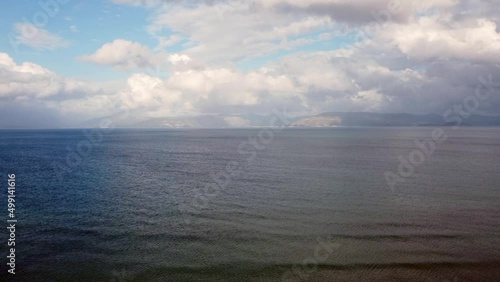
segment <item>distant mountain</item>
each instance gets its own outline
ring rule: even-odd
[[[437,114],[423,114],[419,115],[415,114],[395,113],[380,113],[358,112],[333,112],[329,113],[323,113],[317,116],[302,118],[295,122],[292,126],[297,127],[323,127],[346,126],[450,126],[455,124],[454,122],[450,123],[445,122],[442,116]],[[462,120],[464,126],[500,126],[500,116],[486,116],[474,115]]]
[[[217,115],[202,115],[204,116],[182,117],[171,117],[155,118],[143,121],[132,125],[131,127],[150,128],[211,128],[230,127],[234,124],[239,124],[240,126],[247,127],[248,125],[247,121],[243,119],[236,117],[225,117]]]
[[[329,112],[313,116],[306,116],[302,117],[288,118],[290,127],[326,127],[349,126],[450,126],[455,123],[446,123],[441,115],[433,114],[380,113],[358,112]],[[244,115],[208,115],[181,117],[142,118],[138,117],[134,118],[130,117],[124,120],[115,117],[113,119],[115,127],[137,128],[237,128],[260,127],[267,127],[272,125],[271,121],[276,118],[274,115],[242,114]],[[500,116],[486,116],[474,115],[462,120],[464,126],[500,126]],[[98,124],[99,119],[95,119],[84,124],[93,125]],[[279,122],[274,126],[281,126]]]
[[[169,117],[155,118],[131,124],[129,127],[138,128],[236,128],[259,127],[267,127],[272,125],[271,122],[275,117],[272,115],[245,114],[243,115],[206,115],[186,117]],[[290,118],[290,122],[294,122],[299,118]],[[275,123],[276,127],[281,125],[279,121]]]
[[[450,123],[445,122],[442,115],[434,114],[417,114],[395,113],[380,113],[358,112],[333,112],[329,113],[323,113],[317,116],[304,118],[297,121],[292,126],[311,127],[338,126],[450,126],[455,124],[454,122]],[[462,119],[463,125],[470,126],[500,126],[500,116],[487,116],[474,115]]]

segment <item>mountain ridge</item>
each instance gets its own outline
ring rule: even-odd
[[[317,115],[293,117],[287,117],[286,122],[282,121],[276,122],[277,116],[272,114],[268,115],[255,114],[229,115],[218,114],[180,117],[168,117],[146,118],[134,117],[123,120],[113,118],[114,122],[112,126],[120,128],[243,128],[279,126],[308,128],[325,127],[352,126],[450,126],[456,125],[456,119],[449,121],[439,114],[384,113],[366,112],[325,112]],[[461,118],[461,125],[466,126],[500,126],[500,116],[472,115],[467,118]],[[81,125],[81,127],[88,127],[98,119],[95,119],[90,122]]]

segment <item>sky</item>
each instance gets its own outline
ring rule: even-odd
[[[294,115],[312,115],[324,112],[340,111],[422,113],[442,113],[475,93],[482,79],[500,88],[500,3],[496,0],[246,0],[97,0],[93,1],[71,0],[5,0],[0,5],[0,99],[0,126],[39,127],[77,126],[86,120],[105,117],[127,109],[145,118],[215,114],[233,115],[249,113],[268,114],[277,109],[287,108],[288,113]],[[500,115],[500,98],[497,92],[479,105],[478,114]]]

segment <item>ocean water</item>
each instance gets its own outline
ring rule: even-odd
[[[434,152],[391,189],[384,175],[387,171],[398,175],[399,157],[408,158],[416,148],[415,141],[431,138],[433,127],[407,128],[362,128],[290,129],[272,132],[258,129],[206,130],[113,130],[86,132],[79,130],[0,130],[0,158],[3,216],[7,219],[7,173],[16,173],[16,275],[7,275],[7,229],[0,233],[2,281],[377,281],[500,281],[500,128],[444,128],[448,137],[444,143],[437,144]]]

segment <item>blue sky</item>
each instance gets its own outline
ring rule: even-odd
[[[131,72],[116,71],[111,67],[96,66],[78,59],[80,56],[90,54],[106,43],[118,39],[122,39],[140,43],[151,48],[155,48],[159,42],[147,30],[155,9],[148,7],[132,6],[116,4],[109,0],[86,1],[74,0],[48,1],[39,3],[57,3],[59,10],[54,10],[54,5],[44,4],[33,5],[34,1],[22,1],[8,0],[0,11],[1,21],[0,32],[7,35],[8,41],[0,41],[0,50],[10,54],[13,59],[18,62],[28,61],[44,66],[57,73],[76,78],[87,80],[97,80],[102,81],[124,79],[129,76]],[[353,42],[353,38],[346,35],[339,35],[331,39],[304,45],[298,48],[289,48],[254,57],[234,60],[235,64],[245,70],[257,69],[269,62],[298,51],[307,52],[325,50],[335,50]],[[68,47],[55,50],[42,50],[23,45],[13,47],[12,41],[15,41],[15,23],[26,22],[34,24],[62,38],[68,42]],[[310,33],[290,37],[289,40],[308,39],[316,37],[327,30],[319,29]],[[164,50],[170,52],[183,52],[185,40]],[[158,33],[165,38],[175,33],[167,28]]]
[[[84,1],[68,0],[67,4],[59,4],[60,11],[51,16],[44,17],[38,15],[48,15],[41,5],[34,5],[34,1],[22,1],[8,0],[8,5],[4,3],[0,12],[1,21],[0,32],[5,35],[14,34],[14,25],[19,22],[40,23],[48,23],[41,26],[48,31],[61,37],[70,42],[68,48],[60,48],[56,50],[45,50],[35,49],[22,45],[16,50],[9,41],[0,41],[0,50],[9,53],[17,62],[29,61],[46,67],[57,73],[78,78],[96,80],[123,79],[127,77],[125,73],[113,71],[112,68],[103,68],[78,60],[80,56],[92,53],[105,43],[117,38],[121,38],[133,41],[138,41],[153,47],[156,41],[145,31],[149,12],[145,9],[114,4],[109,1]],[[72,31],[72,25],[76,30]]]

